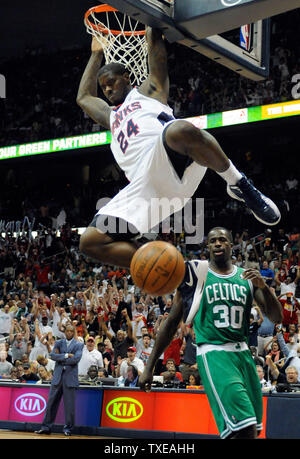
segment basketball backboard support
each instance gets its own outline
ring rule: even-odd
[[[190,39],[186,37],[178,42],[193,49],[218,63],[223,65],[241,75],[252,80],[258,81],[267,78],[269,74],[270,50],[270,19],[265,19],[254,23],[253,24],[252,44],[251,51],[247,51],[240,46],[233,43],[219,35],[212,36],[199,40]]]
[[[299,7],[299,0],[108,0],[109,4],[120,11],[128,14],[144,24],[161,29],[169,42],[175,42],[191,48],[213,60],[250,79],[258,81],[267,78],[269,73],[270,21],[271,17]],[[253,24],[253,45],[250,52],[220,36],[221,34],[249,23]]]

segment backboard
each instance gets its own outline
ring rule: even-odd
[[[269,73],[270,21],[271,17],[299,7],[299,0],[108,0],[109,4],[117,9],[130,15],[144,24],[162,29],[166,39],[170,42],[176,42],[188,47],[227,67],[243,76],[257,81],[267,78]],[[245,26],[250,25],[242,30],[243,40],[239,43],[233,43],[223,33]]]

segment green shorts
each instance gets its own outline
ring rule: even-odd
[[[251,425],[255,425],[259,432],[262,428],[262,419],[263,413],[262,392],[255,364],[248,347],[246,343],[227,343],[223,345],[213,345],[205,344],[197,347],[197,363],[202,382],[221,437],[226,438],[232,433],[238,431]]]

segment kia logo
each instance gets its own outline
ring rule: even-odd
[[[242,2],[242,0],[221,0],[221,2],[224,6],[228,7],[229,6],[234,6]]]
[[[132,398],[124,397],[120,397],[115,399],[114,399],[109,402],[106,407],[106,412],[109,417],[113,420],[117,422],[126,423],[135,421],[141,417],[143,413],[143,408],[142,404],[138,401]]]
[[[46,406],[46,400],[41,396],[35,393],[26,393],[18,397],[15,401],[14,406],[17,412],[25,416],[35,416],[41,414],[45,410]]]

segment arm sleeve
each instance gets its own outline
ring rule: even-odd
[[[78,344],[77,348],[73,357],[69,358],[66,359],[65,364],[66,365],[75,365],[81,360],[82,354],[83,349],[84,345],[83,343],[78,343]]]

